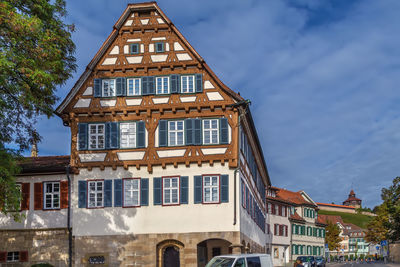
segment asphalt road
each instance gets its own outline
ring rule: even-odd
[[[325,266],[328,267],[400,267],[400,264],[396,264],[390,263],[386,264],[380,263],[363,263],[365,264],[357,263],[353,263],[349,262],[351,263],[329,263]]]

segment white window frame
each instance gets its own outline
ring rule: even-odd
[[[181,93],[195,93],[195,76],[193,75],[182,75],[181,78]],[[192,88],[191,90],[189,89],[190,81],[188,80],[192,79]]]
[[[202,186],[203,190],[202,189],[203,199],[203,203],[220,203],[220,176],[218,175],[204,175],[202,180],[203,182]],[[217,189],[217,198],[215,201],[212,196],[212,191],[213,189]],[[210,191],[210,199],[208,200],[206,200],[206,189],[209,189]],[[217,185],[212,185],[212,180],[213,178],[217,178]],[[206,185],[206,179],[210,179],[210,184],[208,185]]]
[[[128,78],[127,81],[127,85],[126,83],[127,89],[127,96],[140,96],[141,94],[141,78]],[[130,93],[130,82],[132,82],[132,93]],[[138,84],[136,87],[135,83],[138,82]]]
[[[219,127],[220,127],[219,123],[219,119],[204,119],[202,121],[202,130],[203,144],[206,145],[210,145],[219,144]],[[215,131],[217,132],[217,138],[216,142],[213,142],[212,139],[212,132]],[[209,132],[210,136],[210,142],[208,143],[205,142],[205,133],[208,132]],[[209,121],[210,125],[210,128],[206,130],[204,126],[206,121]],[[216,129],[212,128],[212,121],[214,121],[215,120],[217,123],[217,127]]]
[[[43,204],[43,209],[60,209],[61,196],[60,191],[61,193],[61,186],[60,182],[44,182],[43,187],[43,200],[44,206]],[[50,207],[47,207],[47,196],[50,196]],[[51,185],[51,192],[47,192],[47,185]],[[55,205],[55,197],[58,196],[58,205]],[[58,185],[58,192],[55,192],[55,185]]]
[[[172,121],[168,121],[168,146],[180,146],[185,145],[185,124],[183,120],[174,120]],[[182,133],[182,143],[179,143],[178,145],[178,133]],[[175,138],[173,139],[175,143],[173,144],[171,141],[171,136],[173,132],[175,134]],[[181,122],[182,124],[182,129],[180,130],[176,129],[178,128],[178,122]],[[175,130],[171,130],[171,124],[175,124]]]
[[[136,122],[124,122],[119,124],[120,130],[119,128],[120,134],[119,138],[120,142],[120,148],[136,148],[137,144],[137,140],[136,139],[137,135],[137,131]],[[123,143],[126,138],[126,144]]]
[[[19,262],[20,258],[20,254],[19,251],[10,251],[12,252],[7,252],[6,261],[7,262]],[[11,259],[8,258],[12,257],[11,258]]]
[[[105,149],[105,124],[89,124],[88,127],[88,134],[89,150],[104,149]],[[94,136],[96,141],[95,142],[95,146],[93,149],[92,144],[92,136]],[[99,132],[99,126],[102,126],[103,128],[103,133],[101,134],[97,133]],[[101,136],[103,139],[103,146],[101,146],[100,147],[99,142]],[[92,133],[91,130],[93,125],[94,126],[96,130],[96,133]]]
[[[155,80],[156,86],[156,93],[157,95],[162,94],[169,94],[170,92],[170,83],[169,76],[159,76],[161,77],[156,77],[156,82]],[[161,86],[160,88],[158,81],[161,80]],[[166,85],[165,82],[165,78],[166,80]],[[160,93],[159,91],[160,89]]]
[[[104,207],[104,180],[93,180],[87,182],[87,202],[88,208],[100,208]],[[98,201],[98,194],[101,194],[101,203],[99,206]],[[94,194],[94,204],[91,204],[91,194]],[[95,190],[91,190],[91,184],[94,183],[95,185]],[[98,184],[102,184],[102,189],[100,190],[98,190]]]
[[[116,96],[116,80],[114,79],[103,79],[102,82],[102,96],[105,97],[111,97]],[[113,92],[110,92],[110,89],[114,89],[113,90]],[[106,87],[107,84],[107,90],[106,92],[105,86]],[[112,88],[111,87],[112,84]],[[105,93],[107,92],[107,94]]]
[[[180,203],[180,176],[175,176],[177,177],[162,177],[162,202],[164,206],[173,205],[179,205]],[[175,189],[177,193],[177,201],[173,202],[172,194],[174,191]],[[173,179],[177,179],[177,186],[172,186],[172,183]],[[169,201],[167,204],[166,197],[166,192],[169,191]],[[170,186],[168,187],[166,187],[166,182],[167,180],[171,182],[169,182]]]
[[[128,179],[123,179],[123,207],[139,207],[141,202],[140,203],[141,194],[140,196],[141,186],[141,179],[139,178],[126,178]],[[133,197],[133,193],[136,192],[137,192],[137,203],[127,203],[127,196],[126,191],[128,191],[129,191],[132,198],[134,201]],[[130,188],[127,190],[128,182],[134,182],[132,181],[137,181],[137,188],[134,188],[132,184],[131,183]]]

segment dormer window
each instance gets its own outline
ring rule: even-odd
[[[155,45],[155,49],[156,53],[161,53],[165,51],[164,44],[163,42],[157,42]]]
[[[139,54],[140,52],[139,44],[131,44],[130,47],[130,54]]]

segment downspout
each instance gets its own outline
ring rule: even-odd
[[[70,170],[70,166],[69,164],[66,168],[66,173],[68,181],[68,201],[67,218],[68,238],[68,255],[69,261],[68,259],[69,265],[69,267],[72,267],[72,231],[70,223],[71,213],[71,187]]]

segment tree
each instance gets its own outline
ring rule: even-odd
[[[5,0],[0,2],[0,137],[0,154],[3,158],[0,162],[0,211],[6,214],[10,213],[17,219],[19,214],[13,211],[19,210],[19,200],[20,196],[19,189],[15,186],[16,162],[21,152],[29,148],[32,143],[40,141],[40,136],[35,129],[35,123],[40,115],[49,117],[53,115],[53,107],[58,99],[55,93],[57,87],[65,83],[76,69],[74,54],[75,46],[71,39],[72,26],[64,23],[62,19],[66,16],[65,0]]]
[[[338,250],[340,249],[340,245],[341,239],[339,236],[340,232],[340,230],[339,226],[329,221],[327,223],[326,230],[325,243],[328,244],[328,247],[330,251]]]
[[[388,214],[388,220],[385,224],[388,231],[388,238],[393,241],[400,240],[400,177],[396,177],[393,181],[393,184],[388,188],[383,188],[382,190],[381,197],[383,201],[384,205],[386,205]]]
[[[384,203],[374,208],[374,209],[377,215],[376,217],[375,217],[368,223],[367,228],[365,239],[368,242],[376,244],[380,243],[380,241],[385,240],[389,237],[388,236],[389,231],[387,227],[389,223],[389,215],[387,205]]]

